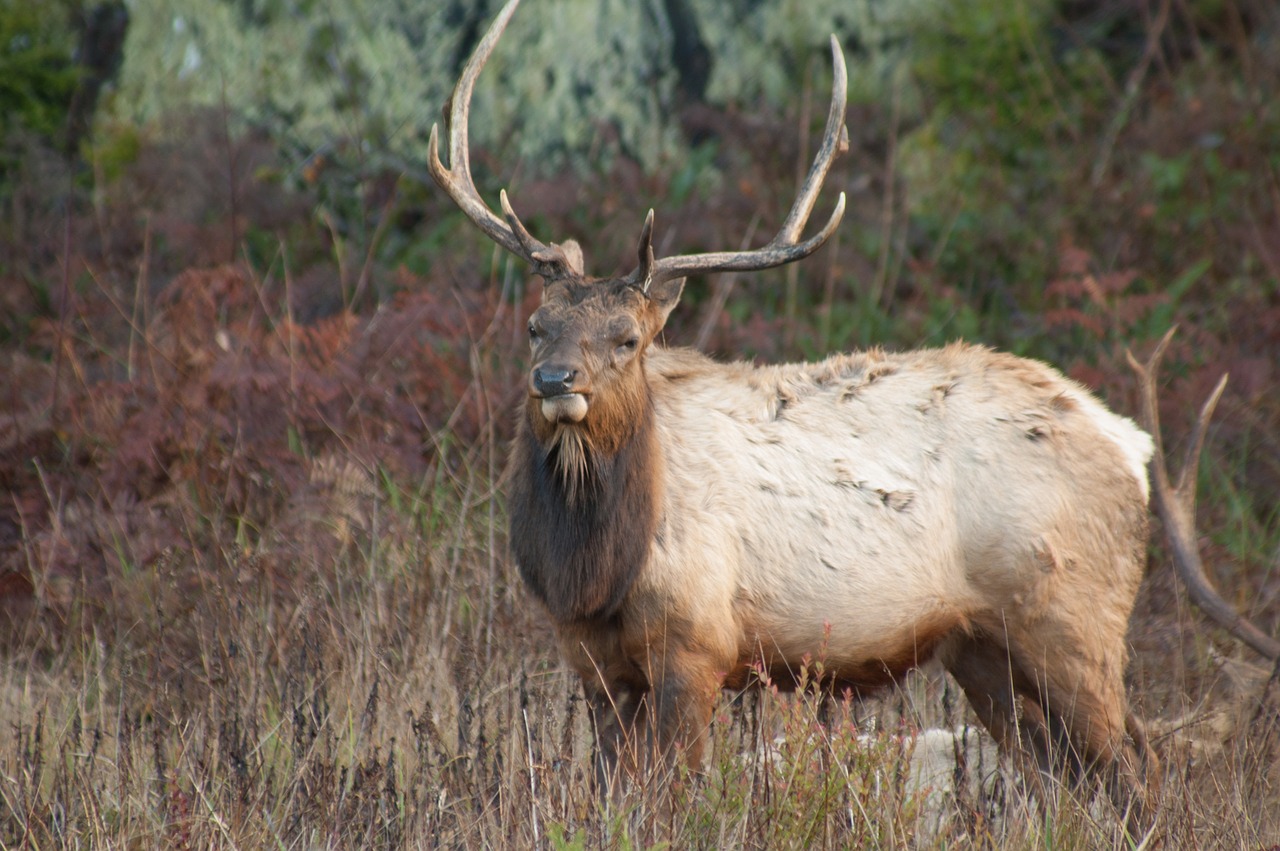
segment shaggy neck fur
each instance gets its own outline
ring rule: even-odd
[[[647,557],[658,524],[658,452],[651,399],[647,387],[631,401],[626,414],[592,410],[582,425],[547,427],[538,410],[531,404],[522,420],[513,450],[513,483],[510,504],[510,541],[523,580],[559,622],[608,619],[614,615]]]
[[[590,499],[596,482],[592,469],[595,458],[587,432],[578,426],[559,426],[556,430],[545,450],[545,463],[551,467],[563,490],[565,504],[569,507],[577,507],[582,499]]]

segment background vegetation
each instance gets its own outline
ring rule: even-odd
[[[931,729],[964,730],[966,711],[945,676],[928,671],[882,699],[856,703],[766,695],[722,704],[707,777],[600,801],[589,784],[591,737],[577,690],[558,663],[546,619],[521,591],[504,545],[503,460],[525,355],[523,327],[538,285],[470,226],[424,176],[425,138],[467,49],[498,4],[199,0],[188,4],[2,0],[0,16],[0,719],[0,844],[9,847],[651,847],[1127,847],[1114,813],[1081,792],[1038,803],[991,755],[979,731],[942,739],[944,769],[925,771]],[[1173,322],[1182,326],[1165,368],[1161,410],[1175,451],[1197,405],[1224,370],[1232,376],[1200,470],[1202,549],[1223,595],[1273,635],[1280,630],[1280,15],[1264,0],[1042,0],[890,3],[526,0],[476,94],[474,170],[488,199],[503,185],[539,237],[580,237],[598,274],[628,268],[644,210],[656,207],[662,252],[715,250],[763,240],[784,214],[826,111],[829,31],[838,33],[853,64],[852,147],[827,182],[852,202],[833,244],[797,269],[691,281],[666,339],[732,358],[799,359],[846,347],[935,345],[961,336],[1052,361],[1128,414],[1138,407],[1124,349],[1144,354]],[[1187,609],[1156,532],[1132,635],[1131,693],[1164,756],[1165,805],[1156,837],[1168,847],[1266,848],[1280,843],[1280,737],[1274,673]]]

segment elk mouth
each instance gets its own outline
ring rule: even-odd
[[[581,422],[585,417],[589,407],[586,395],[582,393],[573,392],[551,396],[540,397],[542,415],[548,422],[561,424]]]

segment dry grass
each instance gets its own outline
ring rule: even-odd
[[[506,564],[494,578],[482,547],[442,542],[415,554],[403,517],[383,517],[380,531],[369,530],[341,565],[315,565],[301,599],[282,603],[254,581],[233,583],[230,563],[208,602],[173,629],[190,631],[192,657],[166,660],[170,646],[139,647],[86,634],[45,658],[7,657],[0,679],[0,704],[9,723],[0,746],[0,838],[7,847],[249,848],[456,847],[921,847],[1128,848],[1109,805],[1066,790],[1045,808],[985,749],[944,739],[940,772],[911,759],[920,729],[962,723],[954,688],[938,677],[920,677],[880,702],[842,704],[765,694],[722,705],[713,728],[714,754],[704,777],[674,785],[664,776],[604,800],[591,788],[591,734],[573,681],[559,668],[545,628],[512,587]],[[1253,709],[1256,681],[1245,695],[1191,716],[1161,738],[1167,792],[1157,836],[1167,848],[1265,848],[1277,842],[1276,717]],[[456,504],[460,524],[484,524],[488,516]]]
[[[680,847],[1041,848],[1268,848],[1280,841],[1276,682],[1241,658],[1214,659],[1209,643],[1181,661],[1180,687],[1136,688],[1164,756],[1164,805],[1154,834],[1126,839],[1116,812],[1087,789],[1030,794],[1025,779],[998,760],[946,678],[927,671],[879,700],[863,702],[757,693],[722,702],[712,729],[712,755],[702,776],[653,776],[608,797],[593,788],[593,742],[579,689],[559,664],[547,620],[522,592],[503,548],[501,440],[482,428],[465,441],[435,432],[432,459],[414,475],[389,473],[352,444],[310,437],[310,450],[297,453],[298,480],[283,476],[247,529],[246,511],[211,514],[208,496],[175,475],[141,509],[178,516],[185,531],[153,559],[131,561],[155,523],[108,523],[112,500],[53,501],[54,525],[115,530],[109,583],[54,573],[60,547],[32,544],[58,536],[33,530],[26,552],[34,579],[30,612],[11,621],[0,676],[0,844],[28,848]],[[458,395],[478,398],[493,375],[492,336],[472,350],[473,382]],[[1170,660],[1140,655],[1134,671],[1152,677]],[[1192,614],[1174,611],[1183,630],[1194,632]],[[63,530],[66,542],[106,540]],[[264,337],[295,332],[280,324]]]

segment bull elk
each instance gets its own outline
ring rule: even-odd
[[[429,168],[436,182],[489,238],[529,263],[544,282],[541,304],[528,321],[532,366],[511,460],[510,544],[523,581],[554,618],[564,657],[581,678],[592,705],[606,772],[633,741],[678,748],[696,766],[717,691],[748,687],[763,672],[776,684],[793,684],[805,659],[822,652],[827,686],[859,692],[891,683],[929,658],[941,659],[999,744],[1075,778],[1096,770],[1126,802],[1145,806],[1155,759],[1125,698],[1126,628],[1146,562],[1149,435],[1046,364],[966,344],[891,354],[874,349],[809,363],[764,366],[717,363],[695,351],[654,344],[691,273],[760,270],[800,260],[821,247],[842,219],[843,193],[822,230],[800,239],[832,160],[846,142],[846,72],[840,46],[833,36],[834,91],[820,150],[779,233],[761,249],[655,258],[651,209],[640,233],[638,266],[626,277],[587,277],[577,243],[543,243],[530,234],[502,192],[500,217],[481,199],[470,174],[467,136],[472,87],[518,4],[509,0],[462,71],[448,110],[449,169],[439,159],[436,127],[430,137]]]

